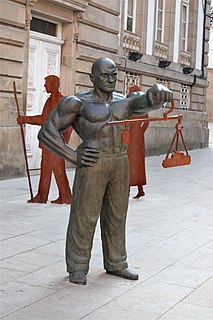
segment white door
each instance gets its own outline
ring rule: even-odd
[[[62,41],[55,39],[53,41],[52,37],[35,32],[30,31],[30,35],[29,52],[28,75],[28,83],[27,102],[26,115],[29,116],[39,115],[42,113],[43,107],[48,96],[45,90],[44,85],[45,81],[44,78],[51,74],[55,75],[60,76],[60,71],[61,49]],[[36,169],[40,168],[41,154],[41,150],[38,146],[39,144],[37,136],[40,126],[34,125],[26,125],[26,141],[27,153],[29,164],[29,169]]]

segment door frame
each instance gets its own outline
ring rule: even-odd
[[[31,170],[40,168],[41,154],[41,149],[38,147],[37,134],[40,128],[39,126],[33,125],[26,125],[26,136],[27,156],[29,161],[29,165]],[[55,44],[62,47],[64,41],[58,37],[61,37],[62,25],[60,22],[54,21],[50,19],[45,19],[45,21],[49,21],[57,24],[57,36],[51,36],[39,32],[31,31],[29,35],[31,40],[41,41],[41,49],[43,50],[47,48],[49,43],[50,46]],[[44,83],[43,73],[41,71],[41,78],[39,81],[41,84],[39,88],[37,88],[39,96],[37,96],[38,106],[39,107],[35,110],[32,105],[31,109],[28,107],[30,103],[29,102],[29,98],[31,92],[37,90],[29,82],[29,72],[28,75],[27,96],[27,100],[26,115],[29,116],[37,115],[42,113],[43,107],[45,102],[48,97],[47,93],[41,89]],[[61,50],[60,48],[59,57],[59,66],[56,73],[53,74],[60,76],[61,62]],[[43,17],[35,16],[37,18],[44,19]],[[29,42],[29,53],[31,49]],[[28,61],[28,69],[30,65]]]

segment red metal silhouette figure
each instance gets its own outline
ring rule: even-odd
[[[143,185],[146,185],[146,181],[145,158],[145,145],[144,134],[150,122],[145,123],[137,123],[130,125],[129,132],[128,155],[130,170],[130,174],[129,187],[134,186],[138,186],[138,194],[133,198],[137,199],[145,195],[143,188]],[[129,88],[129,94],[137,91],[141,91],[138,86],[133,86]],[[148,118],[148,114],[142,116],[134,115],[130,118],[133,119]]]
[[[59,192],[59,197],[55,200],[50,202],[56,204],[64,204],[62,203],[70,204],[72,201],[72,196],[68,180],[65,169],[65,160],[59,157],[52,153],[48,150],[39,142],[39,146],[42,150],[41,171],[38,192],[36,196],[28,201],[30,203],[46,203],[48,198],[52,175],[53,172],[55,177],[56,182]],[[59,91],[60,81],[59,77],[54,75],[50,75],[45,78],[45,84],[44,86],[47,92],[51,94],[47,100],[44,106],[43,111],[41,115],[31,116],[18,116],[17,120],[19,124],[23,124],[42,125],[45,121],[50,112],[55,108],[59,100],[63,97]],[[72,127],[62,133],[66,142],[68,142],[72,131]]]

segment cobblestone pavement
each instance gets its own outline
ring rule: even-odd
[[[189,152],[192,158],[192,165],[165,169],[161,165],[163,156],[146,158],[147,184],[145,188],[146,196],[138,200],[131,199],[137,192],[136,188],[131,188],[127,226],[127,248],[129,265],[139,273],[140,277],[138,281],[129,281],[106,274],[103,269],[100,234],[99,224],[95,235],[87,286],[80,286],[69,283],[65,267],[64,254],[65,236],[69,213],[69,205],[37,204],[28,204],[29,193],[26,177],[0,182],[1,198],[1,247],[2,251],[1,270],[1,318],[7,320],[112,320],[213,320],[213,314],[213,193],[213,145],[208,148]],[[32,176],[32,182],[35,194],[37,188],[38,176]],[[51,190],[50,201],[57,197],[55,183]],[[72,185],[74,170],[67,172]]]

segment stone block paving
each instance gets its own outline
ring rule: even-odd
[[[131,187],[127,225],[127,248],[129,265],[139,273],[140,277],[138,281],[128,281],[105,273],[103,267],[99,224],[97,224],[87,286],[80,286],[69,283],[64,260],[65,237],[69,214],[69,205],[39,204],[28,204],[29,193],[26,177],[0,182],[1,199],[1,318],[7,320],[133,320],[213,320],[213,165],[213,148],[206,149],[189,151],[192,161],[191,165],[164,169],[161,165],[164,156],[146,158],[147,184],[144,189],[146,196],[138,200],[131,198],[138,192],[135,187]],[[54,180],[49,199],[53,200],[58,196]],[[32,182],[35,194],[37,189],[38,175],[32,175]],[[74,170],[68,170],[71,185],[73,180]]]

